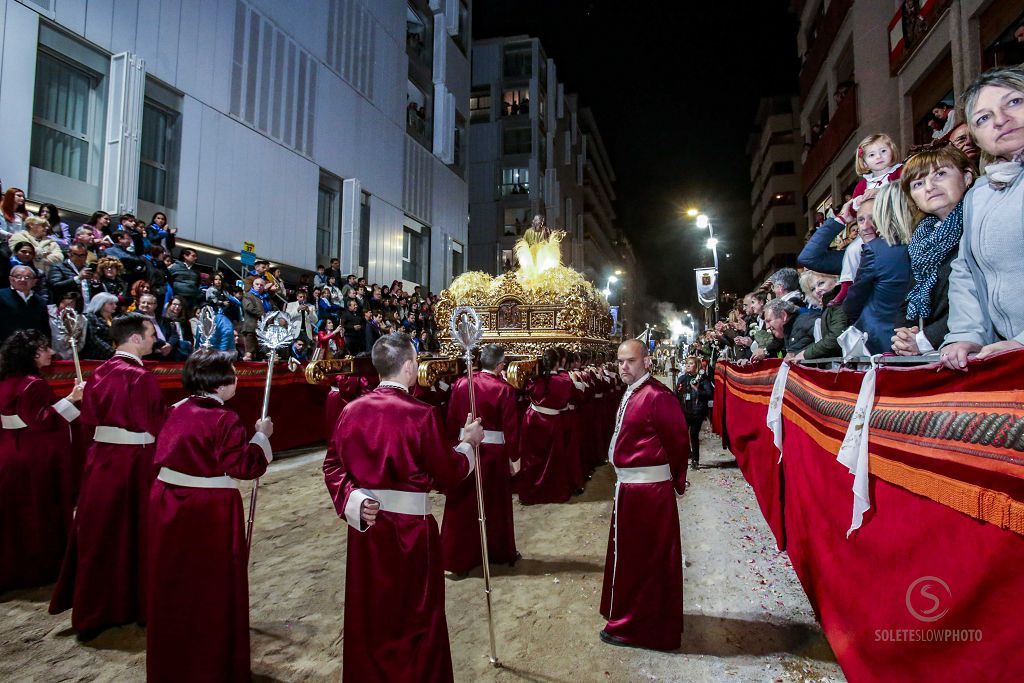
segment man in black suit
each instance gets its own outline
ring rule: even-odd
[[[35,329],[49,337],[50,333],[48,313],[45,303],[33,292],[36,282],[36,276],[32,269],[26,266],[13,266],[9,274],[10,288],[0,289],[0,344],[18,330]]]
[[[88,250],[83,244],[74,243],[69,247],[67,259],[63,262],[52,266],[47,275],[48,282],[51,294],[50,301],[58,302],[67,292],[75,291],[82,295],[84,304],[88,304],[93,291],[95,272],[88,264]]]

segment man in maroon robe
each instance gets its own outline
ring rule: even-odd
[[[620,374],[627,386],[618,409],[608,457],[615,468],[617,479],[600,610],[609,621],[599,635],[605,643],[661,650],[675,650],[680,646],[683,623],[682,568],[679,520],[675,493],[683,494],[686,486],[686,467],[689,454],[688,431],[681,407],[670,389],[651,376],[647,346],[636,340],[628,340],[618,347],[618,363]]]
[[[474,393],[477,415],[482,421],[484,439],[479,451],[481,474],[483,486],[489,560],[495,564],[514,564],[517,559],[512,502],[511,475],[519,460],[517,441],[519,425],[516,391],[500,374],[505,366],[505,353],[501,346],[491,343],[480,350],[480,364],[482,371],[474,375]],[[468,477],[453,488],[446,499],[441,530],[441,546],[444,569],[460,578],[482,563],[475,481]],[[455,381],[448,409],[448,429],[450,437],[462,437],[460,430],[470,409],[468,379],[464,375]]]
[[[378,388],[345,405],[330,439],[324,465],[325,481],[338,514],[349,523],[345,597],[343,681],[453,681],[452,665],[444,608],[444,583],[438,527],[430,511],[429,490],[448,492],[475,468],[474,450],[485,438],[479,419],[465,424],[462,442],[453,451],[435,409],[407,393],[417,379],[417,355],[409,337],[399,332],[379,338],[372,349],[372,361],[382,380]]]
[[[136,312],[114,319],[110,332],[118,352],[94,371],[85,388],[80,420],[84,427],[93,429],[93,441],[88,450],[77,508],[61,572],[48,610],[53,615],[72,608],[72,626],[84,641],[109,627],[136,622],[144,625],[146,602],[145,580],[147,504],[154,477],[155,439],[165,420],[165,406],[156,377],[144,368],[141,358],[151,352],[156,336],[152,322]]]

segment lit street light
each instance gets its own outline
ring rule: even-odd
[[[709,238],[705,246],[712,251],[716,279],[719,275],[719,267],[717,250],[718,240],[714,237],[713,226],[707,214],[699,213],[697,209],[687,209],[687,216],[696,217],[696,226],[700,229],[708,229],[709,233]],[[719,308],[718,287],[716,282],[715,313],[715,321],[718,319]]]

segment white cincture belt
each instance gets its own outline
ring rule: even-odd
[[[594,398],[602,398],[606,395],[603,393],[596,393],[595,395],[594,393]]]
[[[562,410],[548,408],[546,407],[540,406],[531,403],[530,406],[531,409],[539,413],[549,415],[557,415],[565,411]]]
[[[104,443],[126,445],[145,445],[155,443],[155,437],[147,432],[133,432],[119,427],[101,426],[95,427],[94,441]]]
[[[619,483],[654,483],[666,481],[670,481],[672,477],[669,464],[641,467],[615,467],[616,475]]]
[[[16,414],[14,415],[0,415],[0,426],[5,429],[12,430],[27,428],[28,425]]]
[[[390,490],[384,490],[370,489],[369,492],[372,497],[379,501],[381,510],[395,513],[422,516],[430,515],[430,503],[427,493]]]
[[[502,431],[488,430],[484,430],[484,438],[482,443],[487,444],[506,444],[504,433]],[[459,438],[460,442],[464,437],[464,429],[460,429]]]
[[[573,404],[568,404],[566,410],[571,411],[572,411],[576,410],[576,406]]]
[[[189,475],[166,467],[162,467],[157,477],[160,481],[177,486],[196,488],[221,489],[236,489],[240,486],[236,480],[226,475],[213,477],[204,477]]]

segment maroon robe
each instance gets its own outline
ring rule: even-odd
[[[147,634],[147,681],[250,681],[250,657],[247,559],[242,500],[238,488],[200,488],[169,483],[159,479],[153,483],[149,503],[148,613]],[[214,398],[191,396],[171,410],[157,443],[155,466],[195,477],[229,477],[248,481],[263,475],[272,456],[267,438],[259,434],[249,441],[239,415]]]
[[[331,437],[323,467],[326,484],[337,511],[352,527],[348,532],[343,655],[343,681],[452,681],[453,673],[444,606],[444,581],[437,524],[432,514],[418,515],[380,510],[375,525],[365,529],[359,517],[361,501],[366,500],[370,489],[416,492],[448,491],[472,472],[472,457],[451,449],[435,409],[388,383],[346,405]]]
[[[668,464],[672,479],[655,483],[617,483],[606,561],[600,611],[608,620],[605,632],[632,645],[659,650],[673,650],[680,646],[683,623],[682,566],[679,520],[675,494],[685,492],[687,462],[689,455],[688,432],[680,404],[669,388],[650,377],[628,395],[624,414],[614,446],[612,464],[619,468],[647,467]]]
[[[36,375],[9,377],[0,381],[0,415],[4,415],[10,427],[0,429],[0,591],[43,585],[55,580],[59,572],[71,524],[74,505],[74,488],[70,422],[78,416],[78,410],[65,399],[58,401],[46,381]],[[14,428],[19,419],[24,427]]]
[[[93,442],[88,448],[78,505],[60,575],[49,608],[51,615],[73,608],[72,625],[75,631],[92,633],[109,627],[135,622],[145,624],[145,578],[147,509],[150,490],[156,473],[153,464],[155,444],[134,445]],[[135,359],[117,354],[96,369],[86,384],[80,420],[85,427],[108,426],[157,436],[165,418],[165,407],[157,378]]]
[[[516,479],[516,490],[522,503],[526,504],[549,503],[562,503],[569,500],[575,488],[573,478],[575,467],[566,451],[566,433],[568,422],[565,411],[571,400],[575,389],[567,374],[553,374],[535,378],[527,384],[526,393],[531,404],[563,412],[553,415],[542,413],[528,407],[523,418],[519,444],[522,468]]]
[[[474,374],[474,390],[477,414],[485,431],[502,432],[505,444],[485,443],[480,446],[478,466],[481,470],[487,531],[489,561],[494,564],[512,563],[516,558],[516,550],[512,500],[510,462],[518,461],[517,439],[519,428],[515,389],[499,376],[488,372]],[[468,477],[450,490],[446,499],[441,530],[441,547],[444,570],[463,574],[482,564],[475,477]],[[461,376],[454,383],[448,409],[448,431],[451,442],[457,442],[470,410],[467,378]]]
[[[355,375],[339,375],[334,378],[332,386],[325,400],[325,434],[329,435],[333,433],[334,427],[341,412],[345,405],[360,395],[365,389],[365,379]]]
[[[585,399],[584,389],[574,381],[568,371],[563,369],[559,371],[559,375],[568,379],[572,386],[571,391],[571,397],[564,421],[565,425],[563,446],[574,490],[579,491],[585,486],[587,470],[583,463],[581,409]]]

